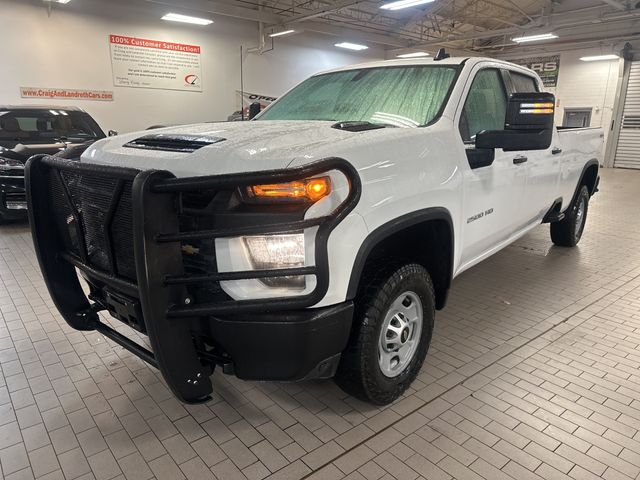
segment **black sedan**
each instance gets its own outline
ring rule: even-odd
[[[8,220],[25,219],[27,215],[27,206],[24,185],[24,165],[28,158],[36,154],[63,154],[73,152],[78,155],[89,145],[99,139],[104,138],[105,134],[89,114],[77,108],[46,106],[0,106],[0,222]]]

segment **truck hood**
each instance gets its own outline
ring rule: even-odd
[[[326,148],[370,132],[357,133],[338,130],[330,126],[335,122],[325,121],[252,121],[239,122],[209,123],[165,128],[116,136],[95,143],[82,155],[82,161],[94,163],[142,169],[158,169],[170,171],[179,177],[243,172],[285,168],[294,161],[301,159],[306,163],[316,160],[316,153]],[[171,151],[149,148],[134,148],[125,145],[144,136],[159,134],[170,138],[182,135],[197,136],[214,142],[191,152]]]

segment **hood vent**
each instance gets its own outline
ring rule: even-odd
[[[331,124],[331,128],[347,131],[354,132],[358,132],[379,129],[385,128],[387,125],[380,124],[376,124],[366,121],[344,121],[342,122],[338,122],[332,125]]]
[[[123,145],[125,147],[149,150],[191,153],[201,148],[227,140],[225,138],[193,135],[152,134],[149,134],[129,142]]]

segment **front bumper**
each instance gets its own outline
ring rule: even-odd
[[[0,220],[21,220],[27,218],[27,207],[24,176],[12,175],[6,175],[0,172]]]
[[[223,346],[233,360],[232,370],[240,378],[250,380],[274,380],[289,381],[313,378],[328,378],[333,376],[341,353],[346,347],[350,332],[354,307],[351,301],[337,305],[316,309],[262,313],[210,318],[207,323],[212,337]]]
[[[329,286],[327,243],[330,232],[355,206],[360,196],[360,182],[356,170],[343,159],[327,159],[301,168],[265,172],[177,179],[167,171],[144,171],[74,162],[46,156],[30,158],[26,168],[27,197],[34,244],[44,278],[54,303],[69,325],[79,330],[97,330],[160,370],[168,385],[179,399],[191,403],[206,400],[212,391],[210,376],[216,364],[241,378],[283,381],[332,376],[349,337],[353,306],[347,303],[320,309],[309,309],[323,298]],[[216,195],[255,183],[286,182],[328,171],[338,170],[349,180],[351,188],[347,199],[331,213],[325,216],[282,223],[280,217],[268,215],[250,217],[255,224],[223,223],[229,219],[220,218],[213,228],[184,228],[184,216],[190,214],[187,192],[215,191]],[[184,242],[237,236],[287,233],[316,227],[314,266],[269,270],[193,273],[185,262]],[[234,300],[222,293],[210,301],[201,301],[199,294],[205,285],[208,292],[222,281],[288,276],[315,275],[315,289],[299,296],[263,299]],[[148,336],[151,352],[100,321],[98,312],[103,310]],[[89,282],[90,294],[85,295],[75,269]]]

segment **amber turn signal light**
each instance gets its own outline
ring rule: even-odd
[[[250,198],[260,201],[260,199],[276,201],[301,201],[314,203],[318,201],[331,193],[331,181],[330,177],[326,176],[284,183],[257,185],[247,187],[247,192]]]

